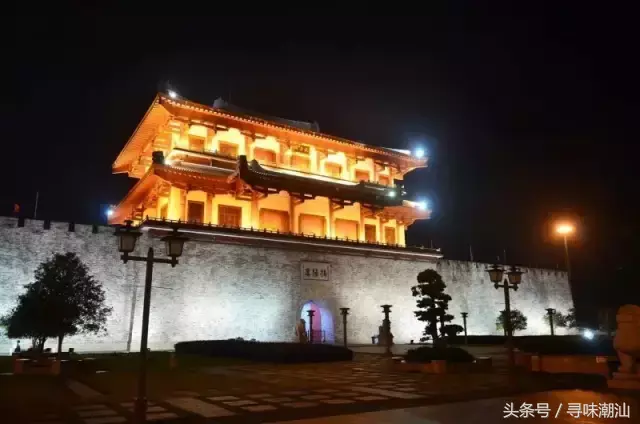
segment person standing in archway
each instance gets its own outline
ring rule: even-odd
[[[308,343],[308,339],[306,329],[306,324],[305,320],[301,318],[297,324],[295,329],[297,338],[299,343]]]

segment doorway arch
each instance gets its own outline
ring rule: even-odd
[[[300,313],[300,318],[304,319],[306,323],[306,327],[307,331],[314,331],[314,343],[334,343],[334,327],[333,316],[326,304],[322,301],[309,300],[303,304]],[[308,313],[309,309],[315,311],[313,322],[313,328],[309,328],[309,318]]]

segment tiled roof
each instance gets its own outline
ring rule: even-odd
[[[173,99],[160,93],[157,100],[161,103],[165,103],[176,107],[188,109],[241,121],[250,122],[269,127],[277,128],[309,136],[331,142],[350,145],[365,151],[377,152],[386,155],[411,162],[416,166],[423,166],[427,163],[426,159],[418,159],[402,151],[369,145],[363,143],[321,133],[316,131],[306,130],[278,122],[249,115],[245,113],[237,112],[231,112],[224,109],[220,109],[190,101],[185,99]]]
[[[278,191],[283,190],[306,198],[310,196],[320,196],[338,200],[349,203],[355,202],[376,207],[403,206],[403,198],[402,191],[398,188],[393,188],[373,183],[362,182],[355,184],[346,185],[338,182],[321,180],[317,178],[286,174],[268,170],[260,166],[258,162],[254,160],[249,163],[244,155],[238,158],[238,168],[240,178],[255,189],[273,190]],[[393,191],[395,196],[388,195]]]
[[[308,131],[320,132],[319,125],[315,122],[306,122],[265,115],[261,113],[248,110],[232,104],[220,98],[213,102],[213,108],[225,110],[232,113],[251,116],[273,122]]]
[[[144,147],[154,136],[158,128],[165,123],[173,116],[178,117],[182,113],[182,118],[191,119],[193,114],[202,114],[225,119],[247,125],[251,125],[256,128],[256,134],[261,129],[265,131],[282,131],[286,133],[299,134],[303,142],[313,143],[313,139],[325,143],[348,146],[356,152],[362,152],[365,157],[367,152],[377,154],[380,161],[392,163],[399,160],[408,169],[426,166],[427,159],[418,159],[403,151],[374,146],[338,137],[320,133],[315,126],[297,121],[289,121],[278,118],[263,118],[250,115],[237,110],[233,111],[209,106],[197,103],[184,99],[173,99],[161,93],[156,96],[151,106],[115,161],[112,168],[114,173],[128,172],[131,165],[138,159]],[[184,109],[184,113],[178,111]]]

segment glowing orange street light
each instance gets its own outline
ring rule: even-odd
[[[573,225],[564,223],[562,224],[558,224],[556,227],[556,232],[566,237],[566,236],[575,232],[575,229]]]
[[[568,248],[567,237],[575,232],[575,228],[572,224],[568,223],[560,223],[556,225],[555,231],[562,236],[564,240],[565,254],[566,267],[568,275],[568,279],[571,280],[571,268]]]

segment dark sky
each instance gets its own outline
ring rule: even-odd
[[[620,15],[556,10],[554,14],[490,15],[478,12],[423,18],[368,18],[332,19],[309,16],[297,18],[109,18],[89,15],[81,18],[17,17],[4,28],[7,45],[4,67],[10,72],[2,96],[4,158],[0,213],[11,214],[14,202],[21,204],[24,215],[31,215],[37,190],[40,194],[38,217],[81,222],[103,221],[101,205],[117,203],[135,182],[122,175],[112,176],[110,166],[157,93],[169,81],[182,96],[210,105],[219,95],[242,107],[292,119],[318,121],[323,132],[378,145],[401,148],[416,142],[426,145],[432,166],[407,177],[409,191],[432,198],[435,219],[415,225],[408,235],[411,243],[440,246],[449,259],[468,259],[471,244],[476,260],[492,261],[506,249],[508,262],[549,267],[563,266],[563,244],[547,235],[550,218],[568,215],[580,221],[579,238],[571,243],[576,299],[585,312],[592,306],[629,300],[638,281],[631,267],[638,263],[638,161],[635,146],[638,96],[634,26]]]

